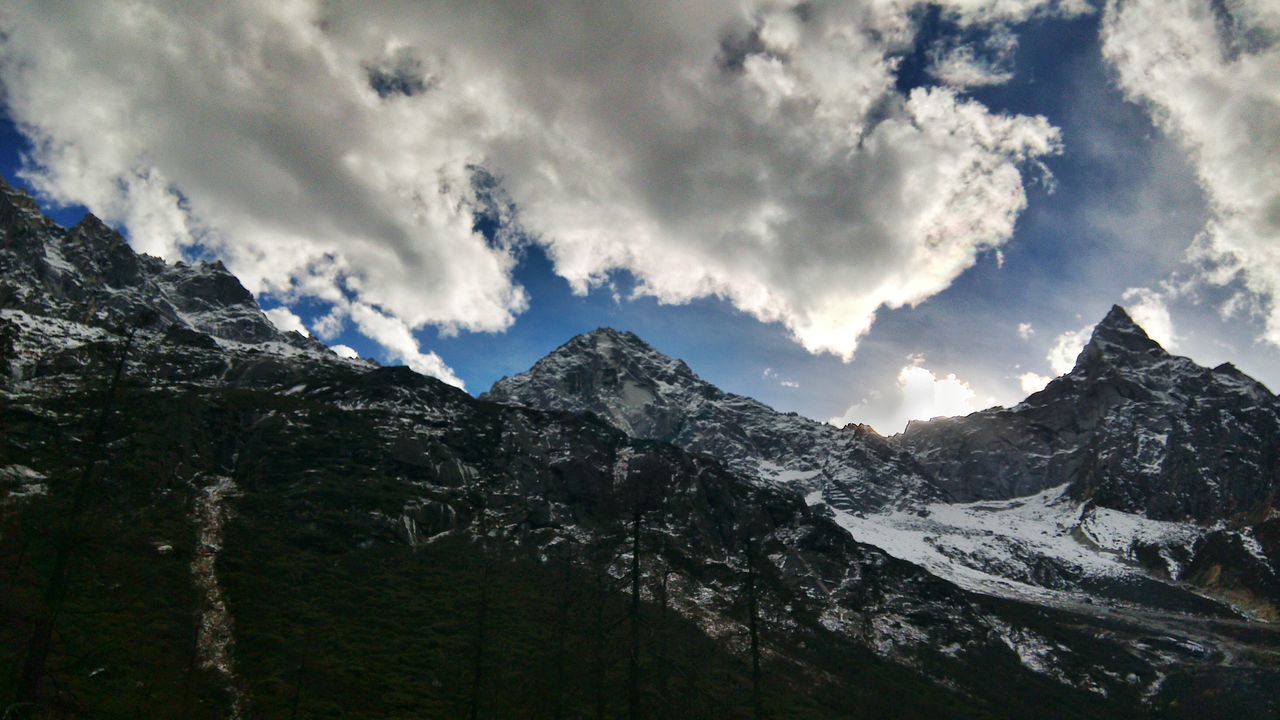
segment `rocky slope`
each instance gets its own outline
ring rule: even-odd
[[[841,507],[898,509],[941,499],[923,466],[874,435],[835,433],[793,416],[775,433],[767,407],[693,383],[688,370],[651,353],[626,375],[600,366],[578,380],[618,388],[618,417],[637,424],[636,397],[668,398],[671,410],[693,406],[741,431],[725,438],[653,423],[700,452],[629,435],[594,416],[476,401],[459,390],[407,370],[341,359],[316,342],[274,330],[239,283],[217,264],[173,265],[135,255],[118,235],[92,218],[67,231],[42,218],[26,196],[0,185],[0,565],[1,663],[16,669],[0,688],[0,701],[17,717],[190,717],[619,716],[633,686],[645,714],[691,717],[750,716],[749,595],[755,597],[762,647],[764,705],[777,716],[1094,717],[1219,710],[1205,698],[1230,692],[1235,701],[1220,717],[1272,714],[1280,645],[1278,634],[1210,602],[1192,615],[1028,603],[973,591],[857,538],[840,524],[852,514],[810,501],[778,481],[807,478]],[[45,661],[29,673],[35,641],[46,626],[53,630]],[[742,448],[756,455],[722,462],[706,452]],[[770,470],[773,483],[742,472]]]

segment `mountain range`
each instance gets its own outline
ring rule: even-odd
[[[1164,351],[1117,306],[1099,323],[1073,370],[1013,407],[915,423],[891,438],[859,425],[836,428],[718,389],[632,334],[606,328],[577,337],[479,398],[410,370],[340,357],[312,338],[274,328],[251,295],[221,263],[171,264],[135,253],[118,233],[91,215],[69,230],[52,223],[23,192],[0,184],[0,586],[0,663],[6,672],[0,699],[11,716],[172,717],[1273,717],[1280,709],[1280,580],[1280,401],[1231,365],[1208,369]]]

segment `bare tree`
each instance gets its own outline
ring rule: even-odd
[[[759,614],[756,578],[756,565],[752,527],[748,523],[745,542],[747,574],[746,590],[748,605],[749,617],[748,621],[752,670],[752,697],[753,717],[757,720],[762,720],[764,716],[761,686],[759,620]]]
[[[629,664],[629,717],[633,720],[639,718],[640,691],[640,606],[641,602],[640,589],[641,582],[640,563],[642,523],[643,517],[643,507],[638,499],[633,505],[632,521],[631,564],[630,579],[631,591],[629,618],[631,641]]]
[[[628,615],[630,628],[629,685],[629,717],[634,720],[640,717],[642,674],[641,670],[642,602],[642,554],[646,520],[649,515],[661,508],[672,469],[660,456],[654,454],[634,455],[629,453],[621,457],[626,466],[622,471],[629,496],[631,513],[630,524],[630,606]]]
[[[563,720],[565,712],[567,644],[569,629],[570,610],[573,602],[573,594],[572,589],[574,552],[572,540],[565,540],[561,545],[561,568],[556,613],[556,645],[554,655],[554,668],[552,716],[554,720]]]
[[[115,408],[117,394],[136,332],[135,328],[127,331],[123,346],[116,361],[107,387],[101,397],[90,443],[91,457],[86,463],[73,490],[72,503],[63,527],[57,538],[57,548],[49,583],[44,596],[46,612],[37,622],[27,646],[16,688],[14,705],[31,705],[37,702],[57,621],[68,592],[71,567],[80,542],[83,516],[93,500],[101,476],[108,466],[105,437],[108,422]]]
[[[469,720],[478,720],[481,712],[482,692],[485,679],[485,658],[488,638],[487,627],[490,598],[491,566],[487,544],[488,531],[487,512],[487,499],[482,489],[478,488],[479,478],[474,481],[472,490],[478,498],[478,518],[477,523],[479,535],[480,569],[478,580],[476,611],[473,641],[473,668],[468,710]]]
[[[654,656],[656,661],[656,671],[659,701],[659,717],[663,720],[669,720],[672,715],[672,699],[670,689],[671,668],[670,663],[670,578],[677,573],[665,562],[655,582],[655,594],[659,607]]]

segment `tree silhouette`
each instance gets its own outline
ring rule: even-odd
[[[101,477],[108,467],[107,443],[105,439],[108,422],[115,408],[118,392],[137,329],[133,326],[125,335],[125,340],[115,361],[108,385],[101,395],[90,443],[90,455],[73,489],[71,506],[58,537],[53,567],[44,597],[45,611],[36,621],[36,626],[28,643],[17,681],[14,706],[35,706],[38,700],[57,621],[69,589],[70,571],[81,539],[82,519],[95,497]]]

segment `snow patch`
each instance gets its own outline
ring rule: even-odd
[[[1205,530],[1194,525],[1156,521],[1128,513],[1101,509],[1090,510],[1066,495],[1066,484],[1025,498],[957,504],[931,503],[920,511],[895,510],[869,514],[835,511],[835,518],[857,541],[876,546],[898,559],[909,561],[972,591],[1039,601],[1066,600],[1081,601],[1085,594],[1075,592],[1073,582],[1057,581],[1044,571],[1045,562],[1070,576],[1117,579],[1147,577],[1132,559],[1132,548],[1137,542],[1165,545],[1193,543]],[[820,493],[809,493],[805,500],[812,505],[825,501]]]
[[[0,482],[14,483],[18,486],[8,491],[8,498],[25,498],[46,495],[48,491],[45,475],[24,465],[14,464],[0,467]]]

